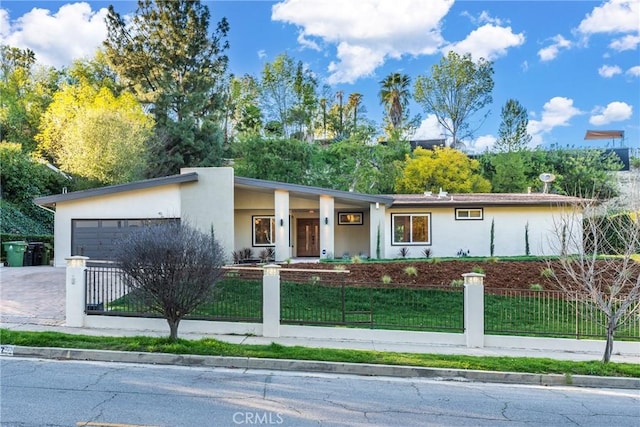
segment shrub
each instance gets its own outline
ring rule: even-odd
[[[484,274],[484,269],[479,266],[475,265],[472,269],[472,271],[473,273]]]
[[[423,254],[425,258],[429,259],[430,258],[432,253],[432,249],[430,248],[425,248],[422,250],[422,254]]]
[[[390,284],[392,281],[391,277],[388,275],[384,275],[381,280],[383,284]]]
[[[399,249],[399,256],[402,258],[406,258],[409,254],[409,248],[407,247],[403,247]]]
[[[553,269],[549,267],[547,267],[542,269],[540,275],[544,278],[550,279],[555,277],[555,273]]]
[[[470,254],[470,250],[468,249],[465,251],[464,249],[460,249],[457,253],[457,256],[460,257],[468,257]]]
[[[535,283],[537,284],[531,284],[529,288],[530,290],[537,291],[542,291],[544,289],[542,285]]]
[[[275,258],[275,250],[272,248],[265,248],[260,252],[259,257],[260,261],[264,263],[266,263],[274,260]]]
[[[450,281],[450,286],[455,287],[460,287],[464,285],[464,280],[462,279],[454,279]]]
[[[356,255],[355,254],[352,258],[351,256],[351,263],[357,264],[362,263],[362,258],[360,256]]]
[[[409,276],[417,276],[418,274],[416,267],[412,266],[408,266],[404,268],[403,272]]]

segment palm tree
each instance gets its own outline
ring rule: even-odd
[[[387,119],[390,124],[392,129],[397,129],[401,126],[406,114],[405,110],[408,104],[410,96],[410,77],[405,74],[401,74],[396,72],[388,75],[385,79],[380,82],[381,88],[379,95],[381,104],[384,105],[387,113]]]
[[[363,95],[359,93],[350,93],[348,100],[348,109],[353,112],[353,127],[355,128],[357,125],[357,118],[358,110],[361,106]]]

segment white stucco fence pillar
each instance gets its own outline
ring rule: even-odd
[[[280,337],[280,276],[279,271],[281,267],[275,264],[268,264],[263,267],[263,337]]]
[[[464,279],[464,330],[467,347],[471,347],[480,348],[484,347],[484,289],[483,280],[486,275],[478,273],[466,273],[462,275]]]
[[[84,327],[85,297],[85,279],[86,261],[90,258],[82,256],[72,256],[64,259],[66,259],[66,278],[65,325],[71,327]]]

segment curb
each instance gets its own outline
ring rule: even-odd
[[[612,388],[640,390],[640,378],[608,377],[581,375],[542,374],[435,368],[404,366],[334,362],[242,357],[207,356],[101,350],[67,349],[59,348],[15,346],[3,345],[1,355],[7,357],[14,356],[31,358],[111,362],[222,368],[266,370],[274,370],[371,376],[382,376],[402,378],[427,378],[443,381],[463,381],[550,386],[568,386],[598,388]]]

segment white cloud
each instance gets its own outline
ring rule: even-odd
[[[626,74],[631,76],[634,77],[640,77],[640,66],[636,66],[629,68],[626,72]]]
[[[506,54],[508,48],[524,45],[525,37],[523,33],[514,34],[511,27],[502,27],[491,24],[486,24],[473,31],[463,40],[459,42],[451,44],[443,48],[443,52],[447,52],[451,50],[460,54],[471,53],[474,59],[483,58],[489,60],[493,60]]]
[[[600,33],[637,33],[640,29],[638,18],[640,15],[640,2],[637,0],[610,0],[599,6],[594,8],[592,12],[583,19],[579,25],[578,31],[583,34],[588,35]]]
[[[413,139],[419,140],[428,139],[443,139],[443,128],[439,123],[436,116],[433,114],[429,114],[420,124],[420,125],[413,136]]]
[[[337,60],[331,62],[329,84],[351,83],[361,77],[370,75],[388,58],[399,58],[405,55],[420,55],[436,53],[443,42],[440,30],[440,21],[446,15],[453,4],[453,0],[431,0],[426,8],[423,0],[405,0],[401,1],[375,0],[345,1],[340,0],[328,1],[286,0],[273,6],[272,11],[272,20],[285,22],[298,26],[300,30],[299,40],[303,41],[305,45],[326,44],[337,46]]]
[[[489,134],[487,135],[480,136],[473,141],[471,143],[468,148],[468,151],[474,153],[481,153],[487,150],[490,150],[494,146],[497,139],[495,136]]]
[[[618,66],[602,65],[598,70],[598,74],[602,77],[606,78],[610,78],[618,74],[621,74],[622,72],[621,68]]]
[[[555,59],[559,53],[561,49],[569,49],[574,45],[570,41],[566,39],[561,35],[557,35],[552,38],[552,44],[538,51],[538,55],[541,61],[549,61]]]
[[[267,54],[265,50],[263,49],[262,49],[257,52],[257,54],[259,59],[263,59],[267,57]]]
[[[41,64],[59,67],[68,65],[75,59],[83,57],[92,57],[107,35],[106,25],[104,21],[108,10],[104,8],[94,12],[88,3],[64,4],[57,12],[52,14],[48,9],[35,8],[10,23],[5,10],[0,15],[0,25],[3,29],[0,34],[2,43],[23,49],[29,48],[36,54],[36,58]]]
[[[609,47],[614,50],[619,52],[629,50],[633,50],[637,49],[640,42],[640,35],[626,35],[620,38],[614,39],[609,45]]]
[[[549,132],[556,127],[561,126],[568,126],[571,119],[576,116],[582,114],[580,110],[573,106],[573,100],[565,97],[554,97],[544,104],[540,120],[529,120],[527,131],[532,137],[532,142],[536,145],[542,144],[542,135]]]
[[[0,37],[3,41],[9,34],[10,24],[8,11],[5,10],[0,8]]]
[[[605,108],[599,107],[594,110],[589,120],[590,124],[597,126],[605,125],[610,123],[623,121],[629,119],[632,115],[633,107],[623,102],[616,101],[608,104]]]

